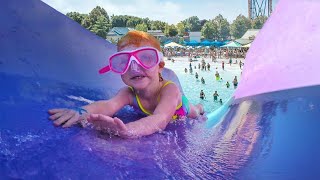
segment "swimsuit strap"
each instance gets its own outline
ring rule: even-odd
[[[167,81],[161,88],[162,88],[170,84],[174,84],[175,83],[171,81]],[[177,111],[182,105],[182,100],[180,103],[176,108]],[[158,97],[158,102],[160,99],[160,97]]]
[[[139,107],[142,112],[148,115],[149,115],[153,114],[149,112],[145,109],[144,108],[142,105],[142,104],[138,96],[135,92],[133,88],[134,87],[128,86],[134,94],[135,96],[134,100],[135,98],[134,104],[135,104]]]
[[[141,110],[142,112],[148,115],[152,115],[152,113],[151,113],[144,108],[138,96],[135,92],[133,88],[134,87],[129,86],[129,87],[133,92],[135,94],[135,98],[138,106]],[[170,81],[167,81],[161,88],[161,89],[166,86],[175,82]],[[182,105],[182,100],[180,103],[176,108],[177,111]],[[158,96],[158,101],[160,101],[160,96]]]

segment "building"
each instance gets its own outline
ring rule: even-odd
[[[129,32],[127,31],[134,30],[133,28],[125,27],[112,27],[114,28],[110,29],[108,33],[107,32],[107,36],[106,39],[112,42],[116,42],[123,36]]]
[[[199,43],[201,42],[201,32],[189,32],[189,41],[192,42],[192,41],[195,42],[195,41]]]
[[[165,36],[165,34],[160,30],[147,30],[147,34],[148,32],[151,36],[152,35],[158,39],[159,39]]]

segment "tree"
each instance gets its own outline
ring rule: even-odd
[[[184,36],[184,35],[186,31],[184,24],[181,22],[180,21],[177,25],[177,31],[179,36]]]
[[[75,21],[80,24],[81,24],[85,16],[84,14],[81,14],[77,12],[69,12],[65,15],[67,16]]]
[[[106,39],[106,36],[110,28],[110,24],[108,24],[107,19],[106,20],[105,16],[99,16],[96,22],[93,26],[91,30],[93,32],[97,35],[105,39]]]
[[[200,22],[200,26],[203,27],[206,22],[208,22],[208,20],[204,19],[199,21]]]
[[[220,14],[217,16],[212,20],[214,24],[216,24],[218,29],[217,30],[217,37],[215,38],[223,40],[228,39],[228,38],[230,35],[230,25],[226,18],[225,18]]]
[[[193,16],[183,21],[183,22],[188,31],[200,31],[201,29],[201,24],[199,18],[197,16]]]
[[[235,38],[241,38],[247,30],[251,28],[251,21],[249,19],[242,15],[239,15],[233,22],[231,25],[230,31],[232,36]]]
[[[142,23],[143,24],[139,24],[134,28],[137,30],[147,32],[148,28],[146,24]]]
[[[163,33],[164,29],[165,31],[166,23],[161,21],[156,20],[158,21],[151,21],[151,25],[150,29],[153,30],[161,30]]]
[[[103,20],[104,25],[106,23],[109,28],[110,26],[110,22],[109,17],[107,13],[104,9],[99,6],[98,6],[93,9],[92,10],[89,14],[90,15],[82,15],[83,17],[81,23],[82,26],[90,30],[95,26],[99,19],[99,21],[100,25],[97,26],[100,26],[101,24]],[[75,15],[74,13],[70,13],[70,16],[74,16]],[[97,31],[97,29],[94,30]],[[104,18],[101,18],[102,17]]]
[[[81,25],[87,29],[89,29],[89,31],[92,27],[93,23],[88,15],[85,15],[83,20],[82,21]]]
[[[128,27],[132,27],[133,28],[137,26],[138,24],[142,24],[143,22],[144,21],[140,18],[136,17],[132,17],[128,19],[126,25]]]
[[[145,25],[146,24],[148,29],[151,29],[151,22],[149,18],[143,18],[142,21]]]
[[[177,35],[178,34],[177,27],[176,29],[175,25],[171,24],[173,25],[166,25],[165,31],[164,32],[166,36],[168,36],[172,37]]]
[[[104,16],[106,19],[107,23],[110,23],[110,20],[108,15],[104,8],[99,7],[101,6],[96,6],[89,14],[89,16],[92,22],[96,22],[100,16]]]
[[[120,15],[118,16],[112,15],[111,18],[111,26],[114,27],[126,27],[128,19],[129,19],[129,16]]]
[[[209,39],[213,39],[218,34],[218,30],[217,25],[212,22],[213,21],[209,21],[205,23],[201,30],[201,33],[204,38]]]
[[[252,21],[252,28],[255,29],[261,29],[266,21],[267,19],[267,17],[265,16],[260,16],[256,18]]]

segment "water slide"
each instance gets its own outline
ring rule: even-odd
[[[317,12],[320,7],[319,1],[305,0],[281,0],[270,18],[253,43],[247,56],[241,82],[230,104],[218,112],[209,112],[207,123],[193,120],[172,124],[163,132],[137,139],[126,140],[101,133],[89,128],[74,127],[67,129],[54,127],[48,119],[47,110],[54,107],[71,107],[84,105],[90,102],[111,97],[123,85],[118,75],[111,73],[102,76],[97,73],[98,69],[107,63],[105,58],[115,51],[115,46],[98,37],[39,0],[1,0],[0,6],[0,179],[156,179],[318,179],[320,175],[319,169],[320,165],[320,96],[319,59],[320,21]],[[136,118],[136,114],[127,107],[119,112],[118,116],[130,121]],[[171,79],[178,83],[177,76],[168,68],[164,74],[165,78]]]

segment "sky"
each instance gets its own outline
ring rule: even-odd
[[[109,16],[113,15],[129,15],[144,18],[148,17],[151,20],[158,20],[166,22],[170,24],[175,24],[192,16],[196,16],[200,19],[212,19],[221,13],[230,23],[240,14],[248,16],[248,0],[80,0],[42,0],[42,1],[64,14],[75,11],[76,12],[87,14],[96,6],[100,6],[106,10]],[[275,5],[278,0],[274,0]]]

